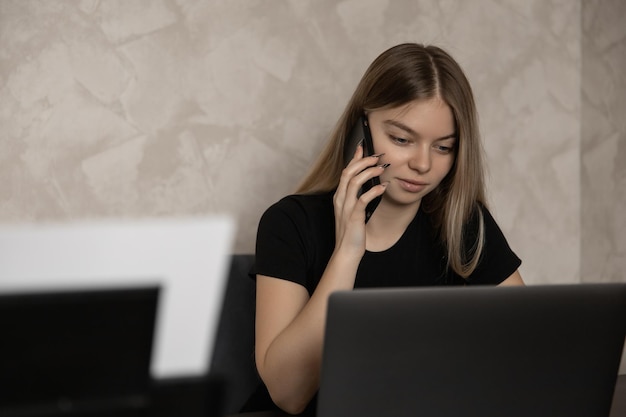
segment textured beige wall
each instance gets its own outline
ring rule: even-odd
[[[624,34],[618,30],[606,34],[595,17],[596,4],[610,18],[612,8],[622,8],[619,0],[591,2],[583,11],[580,1],[503,0],[447,1],[429,0],[294,0],[290,1],[200,0],[0,0],[0,222],[71,220],[82,218],[176,216],[230,211],[239,221],[236,251],[252,251],[258,218],[267,206],[294,188],[319,149],[368,63],[385,48],[407,40],[445,46],[464,66],[476,93],[490,171],[490,196],[494,213],[513,247],[523,259],[522,274],[529,283],[581,282],[581,209],[592,211],[595,219],[613,210],[610,222],[584,229],[585,233],[615,249],[603,271],[585,269],[585,279],[624,280],[624,215],[617,209],[624,206],[624,159],[610,156],[624,153],[624,117],[591,144],[581,137],[581,131],[603,129],[605,124],[581,123],[581,45],[595,45],[606,63],[598,72],[623,64]],[[600,119],[614,120],[624,113],[624,73],[612,69],[613,78],[587,76],[586,91],[612,93],[622,107],[610,112],[603,101],[589,101]],[[593,205],[596,174],[586,175],[594,169],[600,169],[604,183],[597,197],[611,196],[610,203]],[[596,265],[603,249],[585,242],[583,250],[595,251],[590,262]],[[586,202],[581,205],[581,161],[585,166],[582,181]],[[602,158],[608,153],[612,163],[610,171]]]
[[[626,2],[619,0],[594,0],[583,3],[582,128],[582,163],[581,167],[582,213],[582,254],[581,277],[583,281],[595,281],[614,282],[626,281],[626,86]]]
[[[586,0],[582,6],[582,118],[581,141],[582,145],[581,160],[581,233],[582,237],[581,254],[581,282],[626,282],[626,93],[626,3],[622,0]],[[620,369],[620,374],[626,374],[626,350],[625,346]]]

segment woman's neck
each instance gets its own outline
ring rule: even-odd
[[[400,238],[404,233],[408,226],[415,217],[419,209],[421,201],[411,206],[397,205],[390,204],[383,199],[370,219],[366,227],[366,249],[371,252],[378,252],[386,250],[393,246]]]

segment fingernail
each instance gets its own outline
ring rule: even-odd
[[[382,157],[381,156],[385,155],[384,153],[380,153],[380,154],[371,155],[371,157],[378,158]]]
[[[390,163],[386,163],[381,165],[378,165],[376,166],[380,167],[384,169],[390,166]]]

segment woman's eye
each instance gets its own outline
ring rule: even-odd
[[[410,142],[406,139],[400,138],[401,137],[390,136],[392,141],[398,144],[402,144],[403,145],[408,143]]]
[[[445,154],[448,154],[452,152],[453,151],[453,147],[441,145],[436,145],[435,148],[438,152]]]

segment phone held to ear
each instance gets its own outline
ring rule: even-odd
[[[344,150],[344,161],[346,161],[346,165],[353,157],[357,147],[361,143],[363,146],[363,157],[374,155],[373,143],[370,130],[366,116],[362,115],[359,119],[348,136]],[[367,223],[383,197],[378,196],[368,204],[366,208],[366,215],[365,222]],[[380,181],[379,177],[374,177],[366,182],[361,188],[358,194],[358,196],[366,192],[376,185],[380,185]]]

